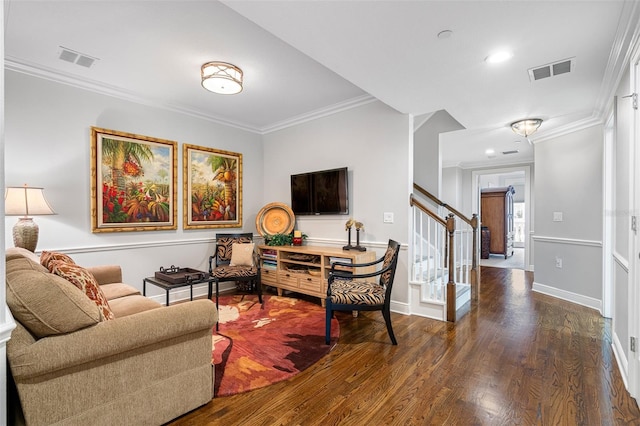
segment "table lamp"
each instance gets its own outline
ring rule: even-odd
[[[5,216],[21,216],[13,228],[13,235],[14,245],[34,252],[37,245],[39,229],[38,226],[29,215],[51,215],[55,213],[45,198],[43,192],[43,188],[29,187],[26,184],[22,187],[7,187],[5,194]]]

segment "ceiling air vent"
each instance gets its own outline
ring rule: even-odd
[[[59,59],[82,66],[87,68],[91,67],[98,58],[92,57],[88,55],[83,54],[64,47],[63,46],[59,46],[61,50],[59,55]]]
[[[569,58],[549,64],[529,69],[528,71],[529,75],[531,81],[534,81],[571,72],[573,69],[575,64],[574,61],[575,58]]]
[[[519,150],[510,150],[508,151],[503,151],[502,154],[505,155],[515,154],[519,152]]]

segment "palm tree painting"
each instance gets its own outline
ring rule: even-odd
[[[184,192],[185,196],[184,209],[184,229],[192,229],[230,227],[242,227],[241,200],[242,176],[242,154],[186,144],[183,146],[184,172]]]
[[[102,129],[92,128],[92,226],[94,232],[142,230],[176,229],[175,217],[176,179],[176,142]]]

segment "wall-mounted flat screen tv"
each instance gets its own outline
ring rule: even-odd
[[[295,215],[302,215],[343,214],[348,214],[348,169],[346,167],[334,169],[291,175],[291,206]]]

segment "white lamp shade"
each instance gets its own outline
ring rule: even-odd
[[[10,216],[50,215],[55,213],[45,198],[43,192],[43,188],[29,187],[25,186],[21,187],[7,187],[5,194],[5,215]]]

